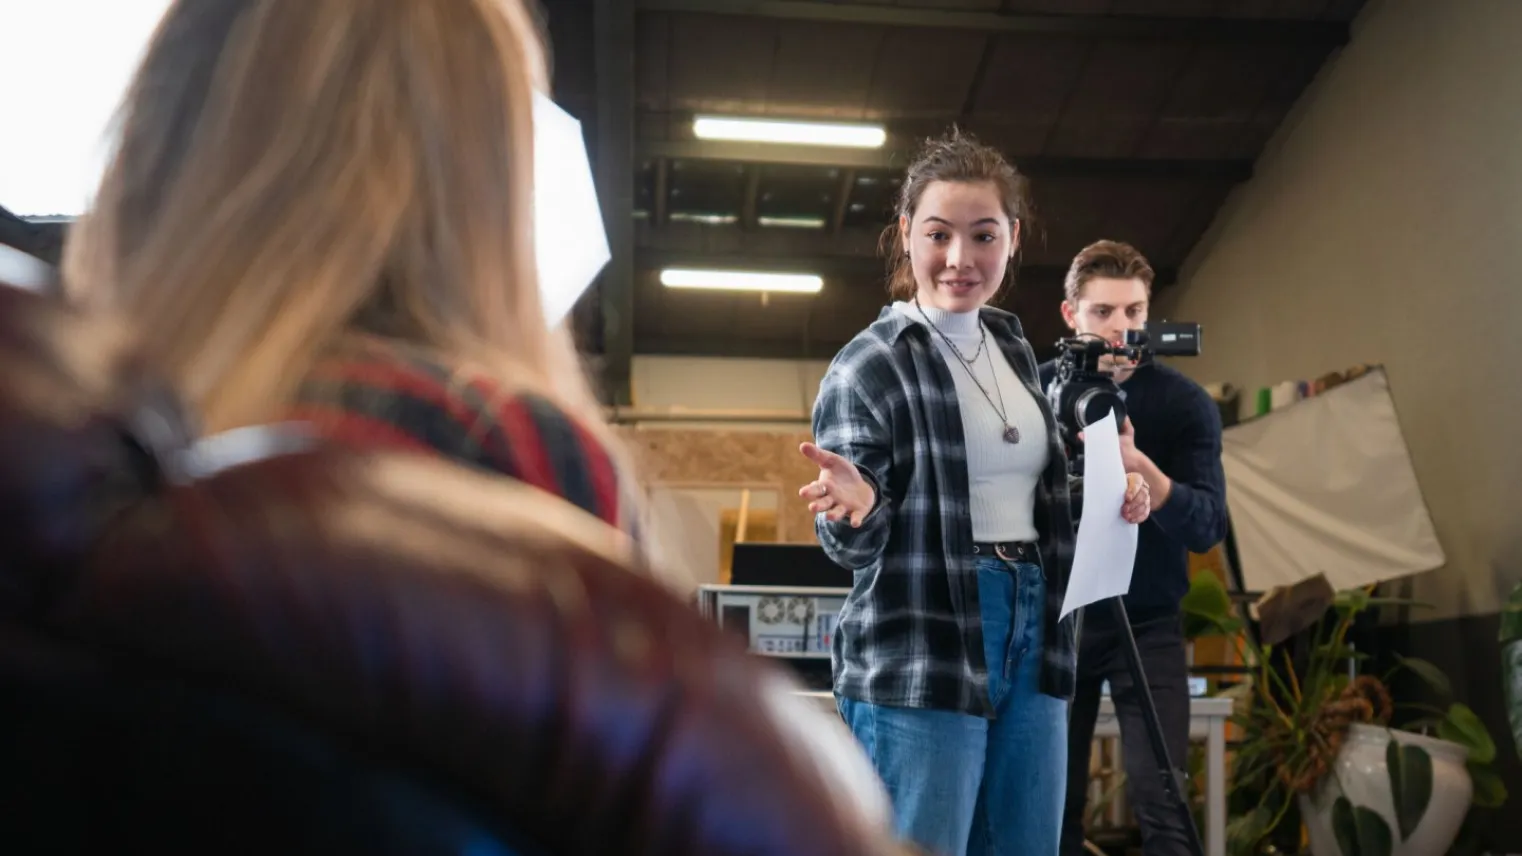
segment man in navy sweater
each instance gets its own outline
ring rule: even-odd
[[[1099,367],[1113,376],[1124,398],[1132,427],[1120,438],[1125,469],[1142,473],[1153,497],[1151,518],[1141,526],[1131,588],[1124,600],[1171,759],[1182,767],[1188,748],[1189,710],[1188,675],[1180,603],[1188,588],[1188,553],[1204,553],[1226,537],[1225,482],[1221,464],[1221,421],[1215,403],[1200,386],[1173,368],[1145,358],[1138,363],[1106,356]],[[1070,718],[1068,784],[1061,853],[1070,856],[1083,854],[1083,816],[1087,793],[1090,751],[1103,682],[1108,681],[1120,726],[1128,800],[1139,823],[1147,856],[1189,854],[1187,833],[1176,807],[1166,799],[1136,693],[1122,651],[1122,641],[1108,605],[1099,604],[1084,610],[1076,692]],[[1100,241],[1078,253],[1065,280],[1064,321],[1077,333],[1096,334],[1111,342],[1123,342],[1125,331],[1145,327],[1154,272],[1138,250],[1122,242]],[[1040,366],[1042,388],[1049,388],[1055,374],[1055,362]]]

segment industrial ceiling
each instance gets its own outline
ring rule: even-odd
[[[610,399],[627,403],[630,358],[634,353],[826,359],[875,316],[887,299],[876,238],[890,220],[899,174],[919,141],[957,125],[1003,150],[1030,179],[1039,219],[1005,306],[1019,313],[1039,351],[1061,335],[1057,310],[1062,272],[1077,249],[1099,237],[1132,241],[1150,257],[1165,289],[1233,188],[1251,177],[1254,161],[1328,57],[1348,40],[1360,0],[839,0],[552,0],[544,5],[554,50],[555,98],[587,128],[615,259],[575,312],[579,340],[588,351],[602,355]],[[880,123],[889,137],[880,150],[699,140],[691,127],[697,114]],[[675,265],[818,273],[826,279],[821,292],[806,295],[674,290],[660,285],[659,270]]]
[[[578,341],[597,363],[610,403],[628,404],[634,353],[826,359],[874,317],[887,299],[878,245],[906,159],[922,139],[957,126],[1000,148],[1030,178],[1038,219],[1025,241],[1016,286],[1001,300],[1022,319],[1039,353],[1062,334],[1057,310],[1062,272],[1080,246],[1104,237],[1134,242],[1149,256],[1165,289],[1234,187],[1252,177],[1254,162],[1320,68],[1346,41],[1363,0],[610,0],[540,0],[553,52],[553,96],[584,124],[613,258],[572,315]],[[888,133],[883,147],[865,150],[697,139],[692,122],[699,115],[879,123]],[[661,285],[659,271],[671,266],[809,272],[825,278],[815,295],[677,290]],[[64,225],[0,219],[0,224],[56,259]]]

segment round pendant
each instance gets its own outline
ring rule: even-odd
[[[1021,438],[1019,430],[1013,426],[1007,425],[1002,435],[1004,441],[1011,444],[1015,444],[1019,442]]]

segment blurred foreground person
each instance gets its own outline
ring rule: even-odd
[[[868,762],[838,719],[793,695],[796,685],[655,582],[629,571],[628,540],[584,511],[529,487],[419,453],[354,451],[309,440],[306,447],[210,470],[173,389],[154,375],[128,328],[98,314],[77,314],[35,294],[0,286],[0,703],[0,852],[75,856],[115,852],[401,856],[565,856],[606,853],[665,856],[895,856],[885,796]]]
[[[368,448],[425,449],[559,494],[608,522],[632,529],[632,482],[564,330],[547,328],[541,304],[532,231],[532,97],[546,88],[544,49],[521,0],[178,0],[167,11],[121,108],[119,138],[93,207],[73,229],[63,275],[76,299],[121,313],[135,326],[213,433],[273,421],[300,419],[329,437]]]

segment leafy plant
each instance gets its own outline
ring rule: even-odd
[[[1404,840],[1409,838],[1426,812],[1433,791],[1433,767],[1429,753],[1421,747],[1404,745],[1392,738],[1386,745],[1386,763],[1392,791],[1392,801],[1395,812],[1400,838]]]
[[[1232,613],[1229,597],[1214,574],[1202,572],[1194,578],[1185,606],[1186,622],[1207,634],[1231,636],[1251,673],[1232,719],[1242,732],[1229,787],[1240,809],[1228,827],[1228,850],[1234,854],[1255,854],[1296,811],[1296,797],[1310,793],[1330,772],[1350,726],[1359,723],[1388,727],[1395,710],[1387,685],[1395,670],[1382,677],[1355,672],[1370,657],[1349,645],[1348,635],[1357,617],[1371,608],[1408,601],[1373,597],[1373,587],[1334,592],[1321,579],[1282,599],[1291,618],[1264,615],[1268,603],[1259,606],[1262,623],[1277,625],[1272,638],[1287,639],[1299,633],[1308,634],[1309,647],[1298,660],[1283,645],[1261,644],[1238,632],[1242,624]],[[1333,805],[1332,821],[1343,856],[1386,856],[1397,841],[1406,839],[1417,826],[1432,795],[1432,762],[1425,749],[1391,740],[1386,752],[1397,813],[1394,831],[1378,814],[1339,795]],[[1476,806],[1499,805],[1505,798],[1505,787],[1489,767],[1496,747],[1478,717],[1465,705],[1452,701],[1446,708],[1426,707],[1424,725],[1437,731],[1438,736],[1469,747]],[[1441,671],[1425,660],[1398,658],[1396,670],[1405,669],[1431,685],[1443,697],[1451,700],[1452,688]]]
[[[1332,814],[1332,825],[1342,856],[1389,856],[1394,844],[1389,826],[1377,812],[1362,806],[1354,806],[1346,796],[1340,796],[1334,804]]]
[[[1476,713],[1468,705],[1453,700],[1453,691],[1447,676],[1427,661],[1398,657],[1399,667],[1409,669],[1426,683],[1445,704],[1441,706],[1418,704],[1402,705],[1428,714],[1404,724],[1402,730],[1424,733],[1433,733],[1439,738],[1464,746],[1468,752],[1466,766],[1473,785],[1472,805],[1479,808],[1495,808],[1504,804],[1508,794],[1504,782],[1492,767],[1497,754],[1497,746],[1489,731]]]
[[[1501,647],[1503,690],[1514,746],[1518,752],[1522,752],[1522,582],[1519,582],[1510,593],[1501,611],[1498,638]]]
[[[1181,610],[1183,618],[1183,632],[1186,640],[1210,636],[1234,636],[1242,630],[1243,622],[1237,617],[1229,595],[1218,577],[1211,571],[1206,570],[1195,573],[1188,590],[1181,601]]]

